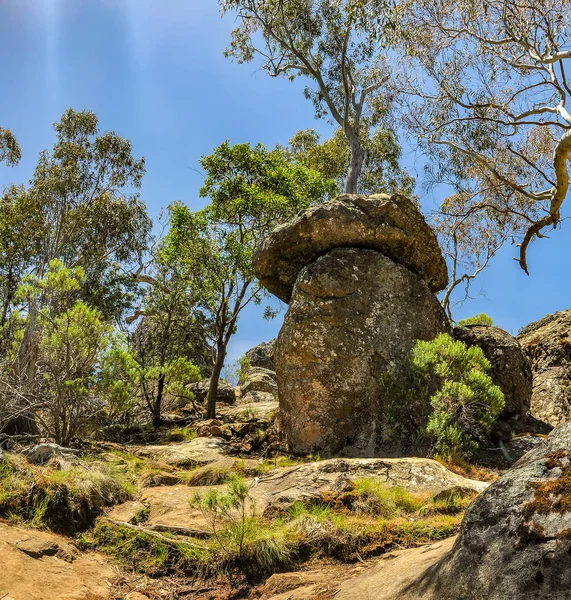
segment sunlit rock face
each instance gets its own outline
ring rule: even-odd
[[[282,440],[291,452],[352,456],[396,456],[418,452],[419,432],[428,412],[427,402],[406,393],[408,354],[418,339],[429,340],[442,332],[449,332],[448,320],[433,293],[447,285],[446,266],[434,235],[413,203],[401,196],[378,195],[369,197],[346,195],[304,212],[291,222],[276,229],[265,241],[256,258],[256,274],[267,288],[290,305],[276,343],[274,358],[280,403],[278,426]]]
[[[399,390],[408,353],[417,339],[429,340],[447,329],[447,321],[440,305],[426,284],[410,271],[376,251],[340,247],[330,252],[302,270],[297,280],[290,306],[278,338],[275,357],[280,403],[279,422],[280,432],[289,450],[298,453],[320,452],[325,455],[339,453],[349,456],[401,455],[412,452],[416,431],[423,421],[427,408],[416,398],[406,398],[405,390]]]
[[[547,316],[525,327],[516,337],[529,358],[533,374],[533,386],[530,411],[532,416],[551,425],[571,421],[571,310],[565,310]]]

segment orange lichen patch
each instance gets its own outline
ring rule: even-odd
[[[557,537],[558,539],[562,539],[571,537],[571,528],[567,528],[558,533]]]
[[[547,456],[546,466],[550,469],[558,467],[561,469],[561,474],[557,479],[535,482],[531,482],[530,485],[535,491],[534,498],[524,506],[522,513],[525,518],[529,520],[534,514],[543,514],[558,513],[563,514],[571,511],[571,464],[568,453],[564,450],[559,450]]]

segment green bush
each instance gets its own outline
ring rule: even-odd
[[[504,395],[486,372],[491,368],[480,347],[475,346],[468,348],[463,342],[455,340],[447,334],[441,334],[432,341],[418,341],[411,352],[411,365],[416,369],[425,392],[430,395],[430,400],[433,410],[425,430],[434,438],[434,451],[440,455],[466,458],[479,446],[478,441],[483,439],[504,407]]]
[[[493,321],[491,317],[484,313],[480,313],[471,317],[458,321],[458,326],[477,325],[483,325],[492,326],[494,325]]]

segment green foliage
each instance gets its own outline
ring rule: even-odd
[[[230,478],[227,490],[223,492],[216,490],[209,490],[206,494],[196,493],[190,501],[191,506],[199,508],[203,513],[210,526],[221,551],[229,555],[235,554],[240,558],[244,556],[245,547],[249,540],[255,532],[254,505],[249,495],[249,487],[244,478],[237,474],[233,474]]]
[[[468,318],[463,319],[458,322],[458,326],[477,325],[483,325],[492,326],[494,325],[493,321],[491,317],[484,313],[481,313]]]
[[[502,392],[492,381],[487,372],[491,365],[478,346],[467,347],[463,342],[457,341],[447,334],[441,334],[431,341],[418,341],[411,352],[411,364],[418,372],[423,381],[425,390],[432,394],[429,399],[433,409],[426,428],[435,440],[435,449],[437,453],[455,455],[462,457],[469,456],[478,446],[478,442],[489,432],[492,425],[504,407],[504,400]]]
[[[172,400],[190,402],[194,399],[194,395],[186,386],[190,383],[200,381],[200,370],[186,357],[178,355],[169,360],[164,355],[137,355],[121,340],[116,340],[115,344],[110,347],[103,358],[99,381],[99,390],[106,403],[106,410],[109,421],[117,419],[128,425],[132,410],[142,399],[155,420],[156,425],[160,424],[160,411],[165,400]]]
[[[47,432],[60,444],[67,445],[86,423],[100,411],[100,406],[89,396],[94,384],[93,373],[99,363],[101,356],[111,337],[111,328],[103,319],[99,311],[80,300],[74,300],[76,292],[80,289],[85,277],[83,269],[79,267],[71,269],[65,267],[60,260],[50,261],[45,277],[29,276],[24,279],[17,293],[18,297],[24,298],[33,306],[37,306],[41,300],[41,308],[36,312],[37,370],[37,379],[35,386],[36,405],[42,409],[38,416]]]
[[[181,204],[170,205],[170,229],[162,248],[163,259],[179,272],[191,289],[196,308],[213,327],[209,333],[215,350],[214,355],[212,378],[217,384],[222,369],[228,343],[237,328],[239,315],[245,306],[251,303],[260,304],[266,291],[255,281],[253,270],[253,256],[261,240],[278,224],[296,214],[299,210],[326,199],[334,184],[326,180],[318,173],[299,165],[289,163],[279,151],[269,151],[260,144],[253,147],[248,144],[231,145],[226,141],[209,156],[202,157],[200,162],[206,173],[205,182],[200,194],[211,198],[211,203],[201,210],[194,213]],[[215,395],[209,393],[207,417],[215,418]]]
[[[393,95],[389,90],[390,72],[382,49],[390,42],[392,30],[388,4],[383,0],[344,0],[340,3],[324,0],[219,0],[223,13],[232,12],[236,13],[238,26],[231,33],[231,43],[225,54],[241,63],[248,63],[260,56],[263,69],[272,77],[286,76],[290,81],[302,76],[310,82],[304,89],[304,96],[311,101],[318,118],[325,118],[338,126],[345,136],[350,149],[351,161],[343,161],[348,172],[344,190],[349,193],[356,193],[361,168],[370,145],[397,145],[394,137],[391,133],[392,143],[387,138],[387,132],[392,131],[390,120]],[[384,161],[378,153],[370,162],[373,171],[378,171],[374,163],[379,159]],[[363,187],[376,182],[375,177]],[[378,132],[370,133],[382,124]],[[362,143],[362,135],[367,144]]]
[[[360,131],[361,142],[366,154],[357,190],[361,194],[394,193],[398,192],[409,197],[414,193],[415,181],[399,164],[402,151],[398,143],[395,132],[385,124],[383,128],[371,128],[364,126]],[[338,127],[330,139],[321,141],[319,133],[314,130],[300,130],[290,140],[287,147],[283,149],[290,160],[297,161],[308,168],[312,168],[335,181],[337,193],[342,193],[349,168],[351,153],[350,147],[342,129]]]
[[[5,454],[0,464],[0,514],[37,527],[47,527],[70,534],[90,526],[105,507],[128,500],[133,496],[136,490],[134,479],[130,473],[111,464],[95,461],[68,460],[63,458],[52,459],[46,466],[33,466],[20,456]]]
[[[0,127],[0,162],[4,162],[9,166],[14,166],[21,160],[21,151],[16,139],[10,129],[7,129]]]

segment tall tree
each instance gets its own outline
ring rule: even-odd
[[[284,76],[291,80],[299,76],[307,77],[311,83],[305,89],[305,96],[313,102],[318,118],[326,117],[340,127],[346,137],[350,150],[350,156],[345,185],[346,193],[357,193],[360,175],[366,159],[366,148],[363,144],[362,130],[377,126],[388,118],[392,99],[387,86],[390,77],[382,51],[382,45],[373,33],[380,30],[389,33],[389,24],[385,19],[388,1],[382,0],[245,0],[219,0],[223,13],[232,12],[238,16],[239,25],[232,33],[231,43],[225,54],[241,63],[249,62],[260,56],[263,61],[263,69],[272,77]]]
[[[18,349],[11,367],[19,381],[27,380],[31,386],[35,385],[39,350],[37,341],[38,315],[43,312],[46,296],[42,294],[14,299],[14,282],[28,274],[42,279],[52,261],[57,260],[66,268],[81,268],[83,273],[79,287],[74,292],[77,298],[100,311],[104,320],[118,319],[130,301],[128,275],[122,275],[119,265],[128,263],[144,251],[151,223],[137,191],[144,173],[144,159],[134,159],[130,142],[111,132],[100,132],[96,115],[88,111],[76,112],[69,109],[55,125],[56,141],[51,152],[42,152],[29,187],[9,188],[0,202],[0,216],[4,218],[0,225],[0,306],[5,331],[8,317],[17,307],[23,332],[17,335],[13,332],[14,319],[5,342],[17,341]]]
[[[208,320],[212,321],[213,366],[208,395],[207,418],[215,418],[219,379],[223,366],[229,341],[236,330],[240,314],[247,305],[261,302],[265,292],[255,279],[253,271],[253,256],[261,240],[278,224],[310,205],[327,199],[334,190],[334,183],[323,178],[320,174],[297,164],[291,165],[278,150],[269,151],[261,145],[238,144],[233,146],[225,142],[210,155],[202,158],[200,162],[206,173],[205,183],[201,190],[201,196],[211,198],[211,203],[204,209],[195,213],[179,203],[171,206],[171,228],[167,237],[166,251],[171,262],[177,263],[193,286],[200,309]]]
[[[462,198],[453,219],[479,213],[501,237],[515,237],[519,246],[519,265],[528,273],[527,251],[530,242],[558,226],[561,220],[561,206],[567,195],[569,183],[568,162],[571,152],[571,118],[566,104],[571,91],[567,72],[571,55],[571,4],[559,1],[523,2],[519,0],[417,0],[401,3],[401,37],[412,63],[407,92],[411,94],[406,113],[408,124],[431,159],[435,179],[449,183]]]
[[[361,130],[361,143],[366,152],[358,186],[359,193],[367,195],[378,193],[393,193],[398,192],[410,197],[414,192],[415,180],[398,164],[402,151],[397,139],[396,133],[393,129],[380,127],[372,130],[366,127]],[[283,150],[290,161],[299,161],[302,165],[320,172],[325,177],[332,179],[336,182],[339,194],[343,191],[350,164],[351,151],[347,139],[342,130],[338,128],[334,132],[332,137],[323,141],[319,133],[311,129],[297,131]]]

